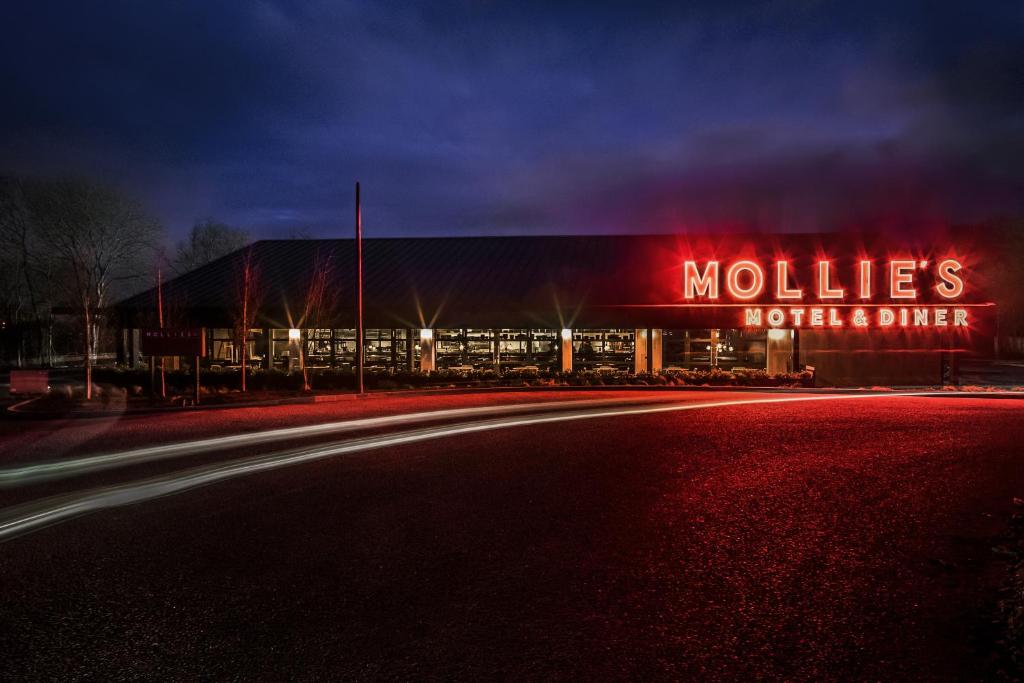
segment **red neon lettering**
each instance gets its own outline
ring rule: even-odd
[[[818,264],[819,278],[818,295],[819,299],[842,299],[845,293],[842,287],[835,288],[831,287],[830,266],[830,261],[820,261]]]
[[[776,264],[777,278],[776,299],[801,299],[803,295],[802,289],[796,288],[790,288],[788,282],[788,261],[778,261]]]
[[[962,295],[964,290],[964,284],[962,278],[957,274],[962,268],[961,264],[955,259],[945,259],[938,264],[938,276],[941,282],[936,285],[936,290],[939,295],[947,299],[955,299]]]
[[[872,277],[871,273],[872,267],[872,261],[864,260],[860,262],[860,280],[859,284],[860,294],[860,298],[865,299],[870,299],[872,295]]]
[[[761,294],[764,288],[764,272],[758,264],[752,261],[746,260],[733,263],[726,272],[726,287],[729,293],[733,298],[741,300],[750,300]],[[740,275],[745,272],[750,274],[750,285],[744,288],[740,283]]]
[[[896,299],[912,299],[917,297],[917,290],[913,286],[913,271],[917,263],[913,260],[894,260],[890,262],[890,297]]]
[[[719,265],[717,261],[708,261],[703,274],[699,272],[696,262],[692,261],[685,261],[683,282],[684,296],[687,300],[703,296],[712,299],[717,299],[719,295],[718,281]]]

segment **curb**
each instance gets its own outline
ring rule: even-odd
[[[224,409],[234,409],[358,401],[395,397],[442,396],[446,395],[523,392],[638,391],[769,393],[845,394],[883,394],[905,391],[920,391],[922,397],[1024,399],[1024,391],[995,390],[991,391],[956,391],[937,389],[933,387],[888,387],[883,389],[863,388],[788,387],[657,385],[606,385],[592,386],[549,385],[545,386],[441,388],[373,391],[365,394],[342,393],[289,397],[261,401],[221,404],[205,404],[186,406],[162,406],[135,408],[118,411],[69,411],[60,413],[26,410],[22,409],[40,398],[36,397],[19,402],[6,408],[6,413],[17,419],[97,419]]]

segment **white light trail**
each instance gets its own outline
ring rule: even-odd
[[[33,463],[0,470],[0,488],[9,488],[37,482],[60,479],[132,465],[253,445],[261,445],[295,439],[444,420],[529,412],[541,410],[564,410],[602,405],[627,405],[655,401],[666,402],[664,398],[654,399],[592,399],[561,402],[541,402],[430,411],[323,423],[216,437],[135,449],[112,453],[103,453],[77,458]]]
[[[133,504],[243,476],[346,454],[492,430],[602,418],[764,404],[867,399],[935,395],[935,392],[891,392],[882,394],[856,394],[803,396],[660,405],[648,405],[628,407],[605,407],[550,414],[537,414],[444,425],[390,434],[379,435],[305,448],[260,455],[168,473],[138,481],[56,496],[10,508],[0,513],[0,542],[90,512]]]

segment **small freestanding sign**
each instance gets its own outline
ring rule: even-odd
[[[194,403],[198,405],[200,398],[200,362],[206,351],[205,338],[205,328],[156,328],[154,329],[143,329],[140,334],[140,342],[142,354],[153,357],[160,356],[186,356],[194,358],[194,370],[195,380]]]
[[[153,328],[151,329],[143,329],[140,334],[141,351],[143,355],[152,356],[205,356],[205,330],[201,328]]]

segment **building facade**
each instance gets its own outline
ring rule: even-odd
[[[534,369],[652,372],[675,369],[758,369],[777,374],[812,367],[822,385],[935,384],[961,356],[986,353],[991,347],[994,307],[985,295],[982,259],[971,246],[949,239],[926,243],[893,243],[876,235],[618,236],[374,239],[364,240],[365,365],[380,372],[491,369],[503,372]],[[237,365],[243,350],[255,365],[292,368],[300,355],[313,367],[351,367],[355,361],[355,253],[353,240],[264,240],[163,284],[164,326],[205,329],[206,364]],[[139,330],[156,327],[158,292],[149,290],[116,305],[114,313],[120,327],[121,357],[128,363],[140,362]]]

